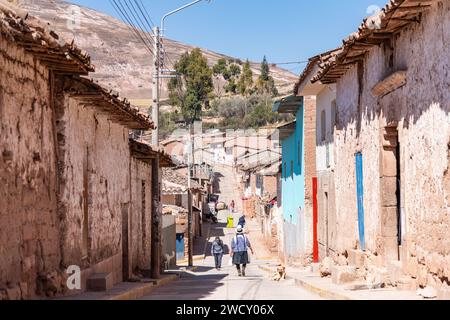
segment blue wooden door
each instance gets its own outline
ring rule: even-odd
[[[176,254],[177,260],[180,260],[184,258],[185,256],[185,247],[184,238],[184,234],[177,234],[176,237]]]
[[[363,160],[362,153],[356,153],[356,168],[357,190],[357,196],[358,214],[358,218],[359,238],[360,242],[361,250],[366,251],[365,236],[364,210],[364,200],[363,177]]]

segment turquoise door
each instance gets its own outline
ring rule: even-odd
[[[184,234],[177,234],[176,237],[176,254],[177,260],[181,260],[184,259],[185,255],[185,247],[184,238]]]
[[[364,200],[363,177],[363,160],[362,153],[356,153],[356,167],[357,189],[357,195],[358,217],[359,238],[360,242],[361,250],[365,251],[366,247],[365,240],[365,233],[364,210]]]

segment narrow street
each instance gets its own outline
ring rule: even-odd
[[[202,261],[194,262],[194,271],[182,271],[180,280],[174,282],[155,291],[150,295],[144,297],[140,300],[261,300],[316,300],[322,298],[294,285],[293,279],[280,282],[274,282],[269,279],[269,274],[262,270],[257,266],[263,264],[267,261],[262,260],[258,260],[259,253],[262,249],[260,243],[253,241],[253,245],[255,248],[256,261],[254,256],[247,270],[247,278],[238,277],[235,267],[227,265],[230,258],[228,254],[224,255],[223,268],[220,272],[214,268],[214,260],[210,253],[210,246],[206,246],[206,258]],[[228,250],[228,248],[234,229],[226,229],[227,210],[220,213],[220,222],[211,231],[209,244],[217,236],[221,236]],[[252,234],[256,232],[253,228],[249,236],[252,242]],[[250,223],[250,228],[254,227],[254,223]]]
[[[251,262],[247,269],[247,277],[238,277],[235,267],[229,265],[229,248],[235,229],[226,228],[229,211],[225,210],[219,213],[219,223],[211,227],[208,237],[208,243],[204,244],[206,254],[204,261],[194,261],[194,268],[190,271],[182,271],[180,279],[155,291],[151,295],[145,296],[140,300],[316,300],[322,298],[301,288],[295,286],[294,280],[287,280],[279,282],[271,281],[270,274],[262,270],[257,266],[276,261],[271,258],[260,237],[260,229],[256,221],[247,221],[246,229],[256,254],[251,256]],[[230,168],[221,167],[215,169],[219,176],[219,200],[228,203],[233,199],[235,199],[239,213],[241,204],[235,176]],[[226,253],[223,259],[222,271],[217,271],[214,267],[214,259],[211,255],[211,243],[218,235],[224,241]],[[238,220],[240,214],[234,215],[234,221]]]

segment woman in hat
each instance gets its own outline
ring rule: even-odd
[[[245,270],[246,272],[246,267],[249,262],[248,250],[250,249],[253,255],[254,253],[248,237],[244,234],[244,230],[242,226],[237,226],[237,234],[232,238],[231,245],[231,255],[233,263],[237,267],[238,275],[246,277]],[[240,268],[242,264],[242,269]]]

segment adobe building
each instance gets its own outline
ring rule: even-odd
[[[450,2],[433,0],[421,1],[396,0],[390,2],[379,15],[364,22],[358,31],[345,40],[342,48],[327,62],[322,65],[314,80],[326,84],[335,84],[337,110],[334,137],[334,147],[336,194],[336,219],[337,229],[336,250],[341,254],[347,251],[351,263],[359,263],[365,259],[378,266],[387,266],[391,271],[391,282],[408,284],[412,289],[429,285],[437,289],[448,288],[450,275],[450,170],[450,94],[449,90],[450,52]],[[401,278],[395,276],[395,270],[406,276]]]
[[[159,195],[152,194],[152,168],[140,159],[129,141],[130,130],[148,130],[154,127],[149,119],[131,107],[129,103],[82,76],[94,70],[89,57],[72,44],[67,44],[38,20],[24,13],[14,11],[2,4],[0,8],[0,153],[0,229],[0,299],[27,299],[35,297],[79,293],[67,289],[67,270],[71,265],[81,268],[81,290],[96,289],[96,281],[100,280],[106,290],[114,284],[132,278],[134,270],[146,270],[150,267],[151,219],[152,205]]]

